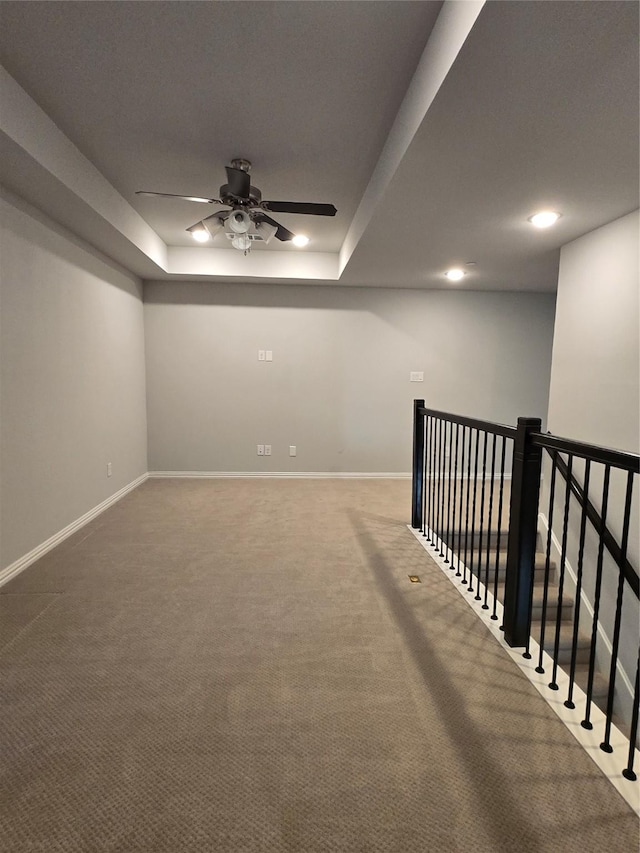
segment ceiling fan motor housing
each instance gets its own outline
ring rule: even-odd
[[[219,196],[222,203],[232,206],[247,206],[252,207],[260,205],[262,198],[261,192],[257,187],[251,186],[248,197],[244,198],[233,194],[230,190],[229,184],[225,184],[220,187]]]

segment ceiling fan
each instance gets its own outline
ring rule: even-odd
[[[174,198],[203,203],[223,205],[231,209],[219,210],[186,229],[198,242],[204,242],[224,228],[226,236],[231,240],[232,246],[247,254],[250,250],[252,243],[257,241],[267,243],[275,236],[279,241],[292,241],[298,245],[305,245],[307,241],[301,235],[297,236],[269,216],[267,212],[305,214],[325,216],[335,216],[337,210],[335,205],[303,202],[269,201],[263,200],[259,189],[251,184],[250,176],[251,162],[242,158],[232,159],[230,166],[226,166],[227,182],[220,187],[219,198],[210,198],[144,191],[136,191],[137,195]]]

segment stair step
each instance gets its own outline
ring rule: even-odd
[[[550,584],[548,588],[546,612],[546,620],[547,626],[555,623],[558,610],[558,588],[554,585]],[[534,585],[532,601],[532,623],[541,622],[544,596],[544,585]],[[573,621],[574,602],[573,598],[563,594],[560,611],[561,613],[561,622]],[[497,591],[498,600],[504,604],[504,583],[499,583]]]
[[[547,623],[556,621],[556,616],[558,612],[558,588],[554,585],[550,584],[548,588],[546,612],[546,619]],[[544,586],[534,587],[532,603],[532,621],[541,621],[544,596]],[[573,620],[574,598],[563,594],[561,605],[561,621]]]
[[[608,692],[608,679],[603,676],[597,669],[594,674],[592,693],[592,699],[594,703],[603,710],[605,709]],[[586,693],[588,678],[588,666],[577,666],[575,672],[575,683]]]
[[[594,673],[592,689],[592,701],[600,710],[605,711],[608,692],[608,681],[597,669]],[[587,691],[588,675],[588,665],[585,664],[576,666],[574,676],[575,684],[582,689],[585,695]],[[545,673],[550,681],[552,674],[552,666],[545,667]],[[559,664],[559,668],[569,676],[569,666]],[[580,706],[576,701],[576,705]]]
[[[542,555],[536,555],[534,567],[534,583],[543,583],[546,567],[546,558]],[[498,578],[504,579],[506,572],[506,561],[507,557],[506,552],[501,552],[499,556],[498,565]],[[489,579],[494,579],[496,572],[495,566],[496,562],[496,553],[491,551],[489,556],[488,575]],[[483,552],[480,564],[481,581],[487,572],[486,563],[487,565],[486,552]],[[554,580],[556,576],[556,562],[550,559],[549,568],[549,577]],[[477,555],[474,553],[474,574],[476,571]]]
[[[497,550],[498,540],[501,548],[506,554],[508,542],[508,529],[503,528],[500,533],[500,539],[498,539],[498,530],[491,530],[489,538],[487,530],[483,530],[481,542],[478,528],[475,530],[472,538],[471,529],[467,533],[466,543],[469,550],[473,546],[475,550],[482,544],[482,550],[486,552],[487,543],[489,540],[492,550]],[[451,542],[453,548],[457,549],[464,548],[465,540],[465,532],[463,528],[462,530],[449,531],[449,536],[445,530],[441,537],[444,542]],[[508,528],[508,524],[504,526]]]
[[[558,651],[558,661],[559,665],[570,665],[573,639],[573,621],[564,620],[560,621],[560,633]],[[576,664],[588,663],[590,648],[590,637],[580,631],[577,638],[576,655]],[[549,620],[545,628],[544,649],[549,654],[553,655],[555,643],[555,620]],[[540,642],[541,630],[541,621],[533,621],[531,627],[531,636],[536,642]]]

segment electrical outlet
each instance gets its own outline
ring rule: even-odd
[[[272,454],[272,450],[271,445],[267,444],[264,447],[264,455],[267,456],[271,456]]]
[[[258,350],[258,360],[261,361],[265,361],[265,351],[263,350]]]
[[[424,382],[424,371],[410,371],[410,382]]]
[[[106,474],[107,472],[107,477],[111,477],[112,475],[112,464],[113,463],[109,462],[107,464],[107,469]]]
[[[265,454],[265,446],[262,444],[258,444],[257,447],[257,455],[260,456],[264,456]]]
[[[297,454],[297,450],[296,446],[291,445],[293,446],[289,446],[289,456],[294,458]]]

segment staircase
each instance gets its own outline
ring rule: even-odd
[[[569,676],[572,652],[575,609],[575,599],[564,590],[560,609],[558,604],[559,591],[556,561],[550,558],[548,575],[546,608],[544,608],[546,560],[543,535],[538,531],[532,604],[531,636],[550,656],[554,655],[557,615],[560,610],[560,630],[557,661],[559,667]],[[491,595],[496,592],[497,602],[504,603],[508,532],[499,532],[495,529],[490,535],[484,534],[484,546],[477,533],[473,536],[467,535],[467,563],[472,566],[474,577],[472,585],[475,590],[478,573],[481,581],[488,589]],[[579,626],[577,638],[574,678],[575,684],[587,693],[591,637],[587,631]],[[592,688],[592,702],[605,713],[608,689],[608,681],[604,674],[595,669]],[[464,542],[464,531],[450,535],[452,547],[463,557],[463,551],[459,544]],[[618,717],[613,720],[619,728],[628,729]],[[542,644],[543,630],[543,610],[546,610],[544,624],[544,636]],[[486,551],[487,540],[490,544],[490,551]],[[497,566],[497,585],[495,579]],[[445,537],[443,544],[447,544]]]
[[[564,589],[560,609],[558,604],[559,591],[556,561],[550,558],[547,588],[547,598],[543,638],[543,615],[545,592],[546,555],[543,549],[543,538],[539,531],[536,554],[532,608],[531,636],[552,658],[554,654],[557,617],[560,610],[560,630],[557,660],[558,664],[569,676],[572,652],[575,609],[575,599]],[[579,626],[577,640],[574,678],[577,685],[586,692],[587,688],[591,637],[587,630]],[[501,551],[497,554],[495,550],[489,552],[488,586],[491,593],[494,589],[495,570],[497,556],[497,600],[504,604],[504,583],[506,571],[506,534],[502,534]],[[592,701],[604,712],[606,708],[608,681],[604,674],[595,669],[592,688]],[[481,570],[481,581],[485,583],[486,554],[485,553]],[[491,542],[497,541],[497,531],[491,535]]]

